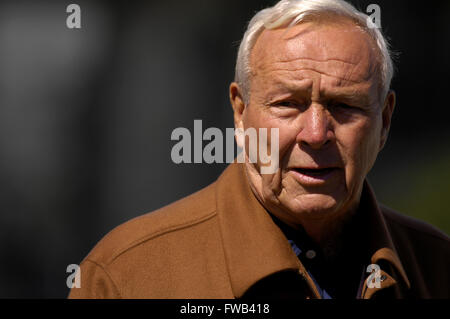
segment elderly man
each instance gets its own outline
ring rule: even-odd
[[[447,236],[431,226],[378,205],[366,178],[387,138],[396,97],[390,89],[393,68],[386,42],[378,29],[368,24],[366,16],[341,0],[282,0],[273,7],[260,11],[251,21],[240,46],[236,69],[236,81],[230,85],[230,98],[234,113],[235,127],[244,131],[250,128],[278,129],[279,139],[267,141],[267,146],[277,145],[279,166],[273,173],[262,174],[262,160],[231,164],[215,183],[192,195],[157,211],[134,219],[116,228],[102,239],[81,264],[81,288],[73,288],[69,297],[102,298],[229,298],[252,297],[323,298],[448,298],[450,294],[450,242]],[[247,143],[241,146],[249,153]]]

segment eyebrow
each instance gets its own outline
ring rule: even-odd
[[[362,103],[366,105],[370,105],[370,96],[368,88],[361,90],[356,89],[352,86],[348,87],[344,87],[327,89],[324,91],[322,88],[320,94],[321,98],[325,98],[327,100],[335,100],[335,99],[347,101],[351,103],[356,103],[354,102]]]
[[[311,79],[305,78],[303,79],[294,80],[293,83],[289,83],[282,80],[277,79],[272,82],[268,90],[266,90],[270,93],[272,89],[278,89],[282,88],[285,93],[298,94],[305,94],[303,93],[312,91],[312,83]]]
[[[357,89],[353,86],[345,87],[327,88],[325,92],[322,88],[320,91],[320,100],[325,103],[329,103],[331,101],[338,101],[356,106],[370,106],[372,103],[366,87],[365,90]],[[306,85],[297,85],[287,84],[281,81],[276,81],[276,85],[284,89],[280,92],[280,91],[274,94],[270,94],[274,91],[269,90],[267,91],[269,100],[277,100],[277,98],[283,98],[291,97],[311,100],[312,86]]]

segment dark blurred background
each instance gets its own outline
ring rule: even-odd
[[[95,244],[112,228],[134,217],[158,208],[201,188],[214,181],[226,164],[174,164],[171,160],[171,132],[178,127],[193,129],[194,119],[201,119],[204,127],[233,128],[232,114],[228,99],[228,86],[233,77],[237,47],[248,21],[256,12],[275,1],[201,0],[127,1],[75,1],[81,8],[81,29],[68,29],[66,8],[72,1],[14,1],[0,2],[0,207],[0,298],[65,298],[69,291],[66,285],[66,265],[80,262]],[[406,0],[396,1],[351,1],[364,11],[371,2],[381,6],[381,24],[398,56],[393,88],[397,91],[397,103],[389,140],[369,178],[382,202],[409,215],[420,218],[450,234],[450,129],[446,111],[450,106],[445,96],[448,89],[450,69],[450,1],[430,1],[420,6]]]

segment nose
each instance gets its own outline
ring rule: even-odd
[[[331,142],[334,138],[333,130],[331,129],[330,116],[325,107],[317,103],[313,103],[308,108],[308,109],[301,114],[299,120],[301,121],[300,126],[300,130],[297,136],[297,142],[301,146],[306,146],[312,149],[318,150]]]

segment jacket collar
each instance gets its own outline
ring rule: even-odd
[[[251,286],[264,277],[283,270],[295,270],[304,275],[308,282],[312,283],[304,267],[296,256],[281,230],[275,224],[267,212],[254,195],[247,180],[244,164],[234,163],[229,165],[219,178],[216,185],[216,202],[221,235],[223,240],[224,251],[233,292],[236,297],[241,297]],[[369,224],[363,226],[369,231],[370,242],[368,247],[371,254],[371,262],[376,263],[380,260],[385,260],[395,268],[409,288],[409,283],[402,265],[397,255],[385,222],[369,184],[365,182],[359,211],[367,213]],[[313,284],[313,293],[317,296],[317,290]]]
[[[368,244],[368,250],[371,254],[370,260],[372,264],[377,264],[381,261],[385,261],[389,263],[393,269],[397,272],[399,276],[394,276],[392,269],[385,275],[389,276],[390,275],[402,280],[406,287],[410,288],[410,284],[408,278],[396,251],[393,241],[384,217],[378,204],[373,190],[367,180],[365,180],[358,213],[364,213],[365,218],[363,226],[367,232]],[[394,278],[394,284],[396,282]]]

